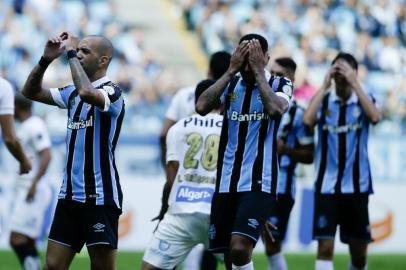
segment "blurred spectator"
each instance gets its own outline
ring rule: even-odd
[[[128,109],[134,113],[142,115],[147,115],[149,110],[150,123],[160,122],[168,100],[166,93],[172,93],[179,86],[172,86],[176,83],[174,75],[165,81],[172,80],[172,82],[161,83],[161,78],[166,72],[157,55],[145,48],[142,34],[138,27],[124,23],[115,17],[115,10],[114,1],[110,0],[9,0],[0,2],[0,50],[0,74],[10,80],[17,89],[21,88],[31,68],[41,57],[46,40],[51,36],[56,35],[67,29],[78,34],[82,37],[91,34],[102,34],[111,39],[115,47],[114,55],[108,75],[121,86],[126,94]],[[67,69],[67,60],[62,57],[53,62],[45,76],[44,81],[48,86],[54,86],[58,81],[58,84],[68,84],[71,80],[69,73],[62,71]],[[125,130],[132,134],[145,133],[145,127],[138,126],[131,121],[131,117],[126,117]],[[49,125],[54,126],[53,117],[48,117],[49,109],[36,105],[38,110],[45,118]],[[159,133],[160,127],[158,123],[147,130],[152,133]],[[133,110],[131,106],[139,106]]]
[[[263,0],[237,0],[233,1],[219,0],[174,0],[182,10],[189,29],[197,32],[208,55],[219,49],[228,50],[236,43],[236,39],[243,34],[250,32],[256,32],[265,35],[271,45],[270,50],[272,56],[292,56],[299,65],[306,69],[305,79],[297,81],[296,92],[297,97],[305,102],[309,99],[320,84],[322,79],[319,74],[324,74],[337,51],[348,51],[354,54],[361,64],[360,75],[366,88],[377,96],[379,104],[384,104],[386,119],[392,122],[405,132],[405,104],[406,94],[399,80],[406,75],[406,6],[404,0],[325,0],[321,1],[307,0],[288,1],[276,0],[271,1]],[[394,93],[392,89],[403,89]]]

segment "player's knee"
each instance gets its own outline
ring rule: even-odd
[[[334,242],[332,241],[319,241],[318,248],[318,258],[321,259],[327,259],[329,260],[333,258],[334,248]]]
[[[241,265],[245,264],[250,261],[251,254],[250,253],[249,249],[246,245],[240,244],[234,244],[231,248],[230,252],[232,263],[236,264],[237,265]]]
[[[63,267],[59,261],[51,258],[46,258],[46,261],[44,266],[44,270],[59,270],[63,269]]]
[[[14,247],[28,244],[28,239],[25,237],[19,234],[13,233],[10,234],[9,242],[10,246]]]

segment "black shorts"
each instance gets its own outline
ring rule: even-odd
[[[85,243],[88,248],[89,246],[104,245],[113,249],[117,249],[118,237],[118,222],[121,210],[113,206],[95,205],[91,205],[73,201],[60,199],[58,201],[49,236],[49,240],[69,247],[79,253]]]
[[[286,235],[290,214],[294,204],[294,200],[291,195],[282,195],[278,194],[277,201],[269,205],[271,214],[268,220],[278,228],[276,229],[271,229],[272,236],[276,239],[284,240]]]
[[[254,246],[261,235],[264,225],[270,214],[270,207],[265,207],[274,203],[275,199],[271,194],[263,192],[240,192],[238,193],[214,193],[212,201],[209,231],[209,242],[210,250],[215,253],[222,253],[229,249],[230,242],[232,234],[237,234],[245,236],[253,241]]]
[[[315,194],[315,207],[313,223],[313,239],[334,239],[336,233],[337,225],[340,225],[340,236],[341,242],[346,243],[350,240],[358,240],[368,242],[372,242],[370,227],[368,205],[369,198],[367,193],[358,195],[351,194],[347,195],[345,194],[335,195]]]

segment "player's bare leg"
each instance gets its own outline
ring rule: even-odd
[[[287,265],[286,261],[282,252],[282,243],[280,239],[275,239],[272,241],[268,235],[268,234],[264,233],[263,235],[263,239],[265,247],[265,251],[269,261],[270,267],[270,269],[287,269]]]
[[[351,259],[351,265],[357,269],[364,269],[367,264],[367,249],[368,243],[364,241],[350,240],[349,241],[349,248]]]
[[[233,265],[238,267],[243,266],[245,266],[251,263],[253,248],[254,248],[254,244],[252,240],[244,236],[236,234],[233,234],[231,238],[230,245],[230,255],[231,261]]]
[[[35,245],[35,240],[25,235],[15,232],[11,232],[10,237],[10,243],[20,262],[23,268],[24,269],[28,268],[33,269],[40,269],[40,260],[38,256],[38,252]]]
[[[69,247],[49,240],[48,243],[46,255],[46,262],[44,268],[46,270],[63,270],[68,269],[75,255],[75,251]]]
[[[115,270],[116,268],[116,258],[117,250],[109,247],[103,246],[94,246],[86,248],[88,249],[88,251],[91,263],[91,269],[94,270]]]
[[[325,270],[332,270],[333,268],[333,263],[332,263],[334,252],[334,240],[332,239],[325,239],[321,240],[318,240],[318,249],[317,253],[316,270],[322,269]]]

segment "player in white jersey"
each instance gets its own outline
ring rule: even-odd
[[[208,230],[211,201],[215,186],[218,150],[219,141],[223,117],[219,114],[220,102],[213,111],[205,117],[194,115],[181,119],[169,130],[167,138],[167,152],[166,157],[167,181],[164,188],[162,202],[162,208],[158,217],[161,221],[155,231],[151,241],[144,254],[142,270],[172,269],[182,262],[193,247],[200,243],[208,245]],[[211,80],[204,80],[197,85],[195,94],[196,100],[204,90],[215,82]]]
[[[45,213],[51,202],[51,189],[44,177],[51,159],[51,141],[45,123],[38,116],[33,116],[31,111],[32,103],[31,101],[18,94],[15,99],[15,116],[17,120],[22,121],[17,133],[25,150],[32,160],[33,169],[28,175],[19,176],[16,180],[16,192],[11,219],[10,229],[11,233],[10,238],[10,244],[18,257],[23,269],[28,270],[35,270],[40,269],[40,261],[36,247],[35,242],[42,232]]]
[[[190,86],[181,89],[174,95],[172,99],[165,115],[165,120],[161,131],[160,138],[162,163],[165,168],[166,138],[168,131],[176,122],[185,117],[190,116],[195,113],[195,105],[194,101],[195,97],[195,86]],[[200,269],[209,270],[216,269],[216,260],[209,251],[203,252],[202,246],[200,244],[190,252],[184,262],[184,269],[191,270],[196,270]],[[227,69],[229,65],[231,56],[227,51],[220,51],[215,53],[210,57],[208,73],[206,78],[215,80],[219,79]]]
[[[0,77],[0,119],[1,133],[3,141],[10,152],[19,163],[20,165],[20,174],[28,173],[31,169],[31,163],[29,159],[25,154],[21,145],[17,137],[15,132],[14,121],[14,92],[12,87],[10,83],[6,80]]]

